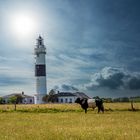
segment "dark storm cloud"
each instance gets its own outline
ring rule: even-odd
[[[105,67],[105,68],[100,71],[101,72],[96,73],[92,76],[91,83],[86,86],[87,89],[90,90],[101,88],[105,88],[105,87],[107,88],[116,90],[117,89],[122,89],[139,90],[140,88],[140,73],[130,73],[124,70],[119,68]]]
[[[122,78],[125,76],[121,73],[116,73],[118,74],[111,75],[108,79],[104,79],[102,76],[102,78],[97,80],[100,86],[103,87],[108,87],[112,89],[116,89],[123,85]]]
[[[77,91],[79,90],[75,87],[71,85],[63,84],[60,86],[55,86],[54,88],[55,90],[66,91]]]
[[[62,86],[61,86],[63,90],[70,91],[70,90],[77,91],[79,90],[73,86],[63,84]]]
[[[140,76],[138,77],[132,77],[128,83],[128,87],[133,90],[135,90],[140,89]]]

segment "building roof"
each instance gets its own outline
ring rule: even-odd
[[[7,95],[3,96],[3,98],[9,98],[13,96],[17,96],[18,95],[23,97],[24,98],[33,98],[33,96],[31,96],[19,93],[14,93]]]
[[[89,98],[85,93],[81,92],[72,93],[70,92],[60,92],[56,95],[59,97],[61,97],[72,96],[82,98]]]
[[[77,96],[70,92],[60,92],[56,95],[59,97],[62,96],[60,97],[64,96],[62,97],[67,96]]]

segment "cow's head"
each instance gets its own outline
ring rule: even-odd
[[[80,103],[81,101],[80,97],[79,99],[78,97],[75,101],[75,103]]]

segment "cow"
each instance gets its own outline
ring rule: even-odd
[[[94,108],[98,107],[98,114],[101,110],[104,114],[104,111],[103,100],[99,98],[95,99],[80,98],[79,99],[78,97],[75,101],[75,103],[77,103],[81,105],[81,106],[85,111],[86,114],[87,112],[87,108],[91,108],[96,109]]]

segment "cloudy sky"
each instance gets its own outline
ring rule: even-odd
[[[0,0],[0,95],[23,91],[27,94],[33,95],[36,91],[35,88],[34,65],[34,49],[38,35],[42,35],[47,49],[46,63],[47,67],[47,83],[48,91],[53,88],[62,91],[79,91],[87,93],[91,97],[95,96],[108,97],[133,96],[140,95],[140,15],[140,0],[60,0]]]

